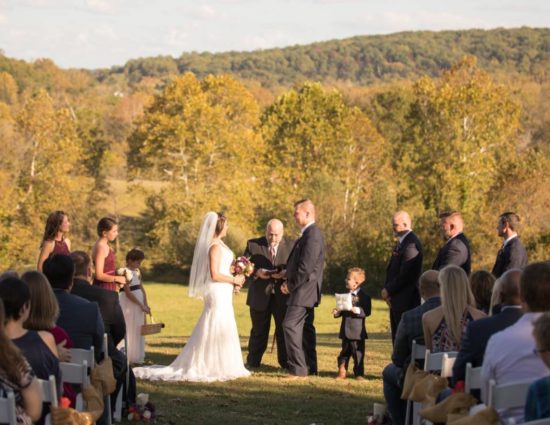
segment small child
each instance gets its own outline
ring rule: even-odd
[[[357,380],[364,380],[364,364],[365,342],[367,335],[365,324],[365,317],[370,316],[371,312],[371,298],[360,287],[365,280],[365,271],[360,268],[349,268],[346,280],[346,286],[352,295],[352,307],[351,311],[343,311],[336,309],[332,310],[335,318],[342,317],[339,336],[342,341],[342,350],[338,357],[338,374],[336,379],[345,379],[350,358],[353,357],[354,363],[353,371]]]
[[[124,291],[120,296],[120,302],[126,323],[127,345],[127,356],[130,363],[143,363],[144,359],[144,339],[141,333],[141,327],[144,323],[145,315],[151,312],[147,302],[147,298],[141,280],[141,274],[139,268],[146,255],[140,250],[135,248],[129,251],[126,256],[126,267],[131,270],[133,276],[129,284],[124,286]]]

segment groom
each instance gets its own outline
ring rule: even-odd
[[[290,294],[286,313],[283,325],[290,375],[288,379],[293,380],[306,378],[308,374],[317,374],[316,334],[314,324],[314,309],[320,302],[324,260],[324,240],[319,228],[315,223],[315,207],[308,198],[295,203],[294,217],[297,224],[301,229],[301,237],[297,240],[288,260],[286,272],[287,283],[282,286],[282,291]]]

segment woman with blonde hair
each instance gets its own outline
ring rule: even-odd
[[[16,403],[16,415],[18,424],[29,425],[40,418],[42,407],[42,398],[39,383],[35,376],[31,367],[19,349],[13,343],[6,333],[4,325],[5,321],[5,314],[4,303],[0,297],[0,392],[13,391]]]
[[[439,272],[438,279],[440,284],[441,300],[441,306],[425,313],[422,320],[425,343],[427,348],[432,352],[446,352],[459,350],[463,333],[469,322],[485,317],[485,313],[475,308],[475,299],[471,290],[467,276],[463,269],[457,266],[450,265],[445,267]]]

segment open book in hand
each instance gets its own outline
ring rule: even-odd
[[[353,306],[352,301],[352,294],[348,292],[349,293],[340,294],[336,293],[335,295],[336,301],[336,309],[340,311],[351,311]]]

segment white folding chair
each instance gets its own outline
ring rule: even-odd
[[[466,365],[465,374],[465,392],[470,394],[472,390],[477,390],[481,389],[482,382],[481,381],[481,371],[482,367],[476,367],[475,369],[469,361]]]
[[[53,407],[58,407],[58,397],[55,376],[50,375],[48,380],[38,379],[39,384],[42,396],[42,401],[45,403],[50,403]],[[51,425],[51,418],[49,412],[45,418],[45,425]]]
[[[415,339],[414,341],[413,339],[411,349],[411,359],[410,363],[414,365],[417,360],[421,360],[425,358],[426,347],[423,345],[417,343]],[[406,417],[405,424],[408,425],[410,420],[411,414],[411,408],[414,408],[414,404],[411,400],[407,400],[406,405]]]
[[[71,358],[71,363],[82,364],[85,360],[90,368],[95,368],[95,350],[93,346],[88,349],[70,348]]]
[[[5,396],[0,397],[0,423],[4,423],[10,425],[17,425],[15,397],[13,391],[8,391]]]
[[[424,371],[432,373],[438,373],[441,377],[448,378],[452,376],[452,368],[459,352],[445,352],[431,353],[430,350],[425,350],[424,365]],[[421,418],[419,414],[421,407],[421,403],[413,402],[413,425],[419,425],[421,422]],[[424,421],[429,425],[430,421]]]
[[[65,383],[80,385],[82,389],[84,385],[89,383],[88,370],[88,364],[86,360],[83,360],[81,364],[73,363],[60,362],[60,367],[62,378],[62,382]],[[76,398],[76,402],[75,409],[79,411],[83,411],[85,407],[83,398],[82,393],[78,393]]]
[[[525,405],[528,389],[534,380],[516,382],[512,383],[497,385],[495,380],[491,379],[489,382],[489,387],[487,405],[496,409],[497,410],[507,409],[521,407]]]

